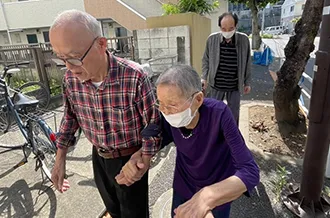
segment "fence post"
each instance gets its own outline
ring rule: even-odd
[[[37,70],[40,82],[43,82],[43,78],[41,73],[41,69],[40,68],[38,59],[37,48],[33,47],[31,47],[31,50],[34,63],[35,67],[36,71]]]
[[[45,58],[42,51],[41,47],[37,47],[39,48],[36,48],[38,60],[39,68],[40,69],[39,76],[43,84],[45,85],[49,92],[50,92],[50,88],[48,76],[45,65]]]

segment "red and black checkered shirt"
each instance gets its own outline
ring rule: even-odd
[[[129,148],[135,146],[142,146],[143,153],[147,155],[153,155],[159,150],[160,144],[160,137],[154,137],[142,138],[141,131],[150,124],[160,125],[160,116],[159,112],[155,106],[155,96],[150,81],[147,76],[139,66],[133,62],[110,55],[109,60],[110,63],[108,76],[97,89],[90,81],[82,82],[69,71],[65,74],[63,93],[65,109],[57,139],[57,144],[59,148],[68,147],[72,145],[74,141],[74,134],[80,126],[88,140],[96,147],[103,147],[111,150]]]

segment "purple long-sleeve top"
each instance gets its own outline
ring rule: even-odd
[[[200,114],[199,124],[193,129],[191,138],[183,137],[181,130],[178,128],[172,127],[164,120],[163,129],[164,143],[174,142],[177,148],[176,166],[175,167],[173,187],[175,191],[182,197],[188,200],[203,187],[214,184],[234,175],[241,179],[248,191],[254,188],[259,182],[259,169],[250,151],[247,147],[234,119],[229,108],[222,102],[212,99],[206,98],[199,110]],[[216,208],[218,211],[230,206],[230,202]]]

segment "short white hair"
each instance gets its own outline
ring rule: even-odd
[[[169,68],[162,73],[158,78],[155,85],[157,86],[160,85],[172,85],[177,87],[182,91],[182,95],[188,99],[193,94],[197,92],[202,91],[202,85],[200,77],[193,67],[186,65],[174,65]]]
[[[58,14],[53,23],[51,26],[50,30],[54,29],[70,22],[79,23],[85,26],[88,31],[92,34],[94,38],[102,36],[102,32],[99,23],[96,18],[89,14],[88,13],[73,9],[74,10],[68,10],[64,11],[59,14]]]

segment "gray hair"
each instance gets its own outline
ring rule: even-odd
[[[191,66],[185,65],[176,65],[169,68],[162,73],[159,77],[156,82],[156,86],[161,85],[172,85],[176,86],[181,90],[184,97],[189,98],[194,93],[202,90],[202,86],[200,77],[196,71]]]
[[[64,11],[57,15],[50,29],[51,30],[53,29],[69,22],[72,22],[84,25],[89,32],[91,33],[94,38],[97,37],[101,36],[102,34],[101,28],[96,18],[89,14],[88,13],[73,9],[74,10],[68,10]]]

